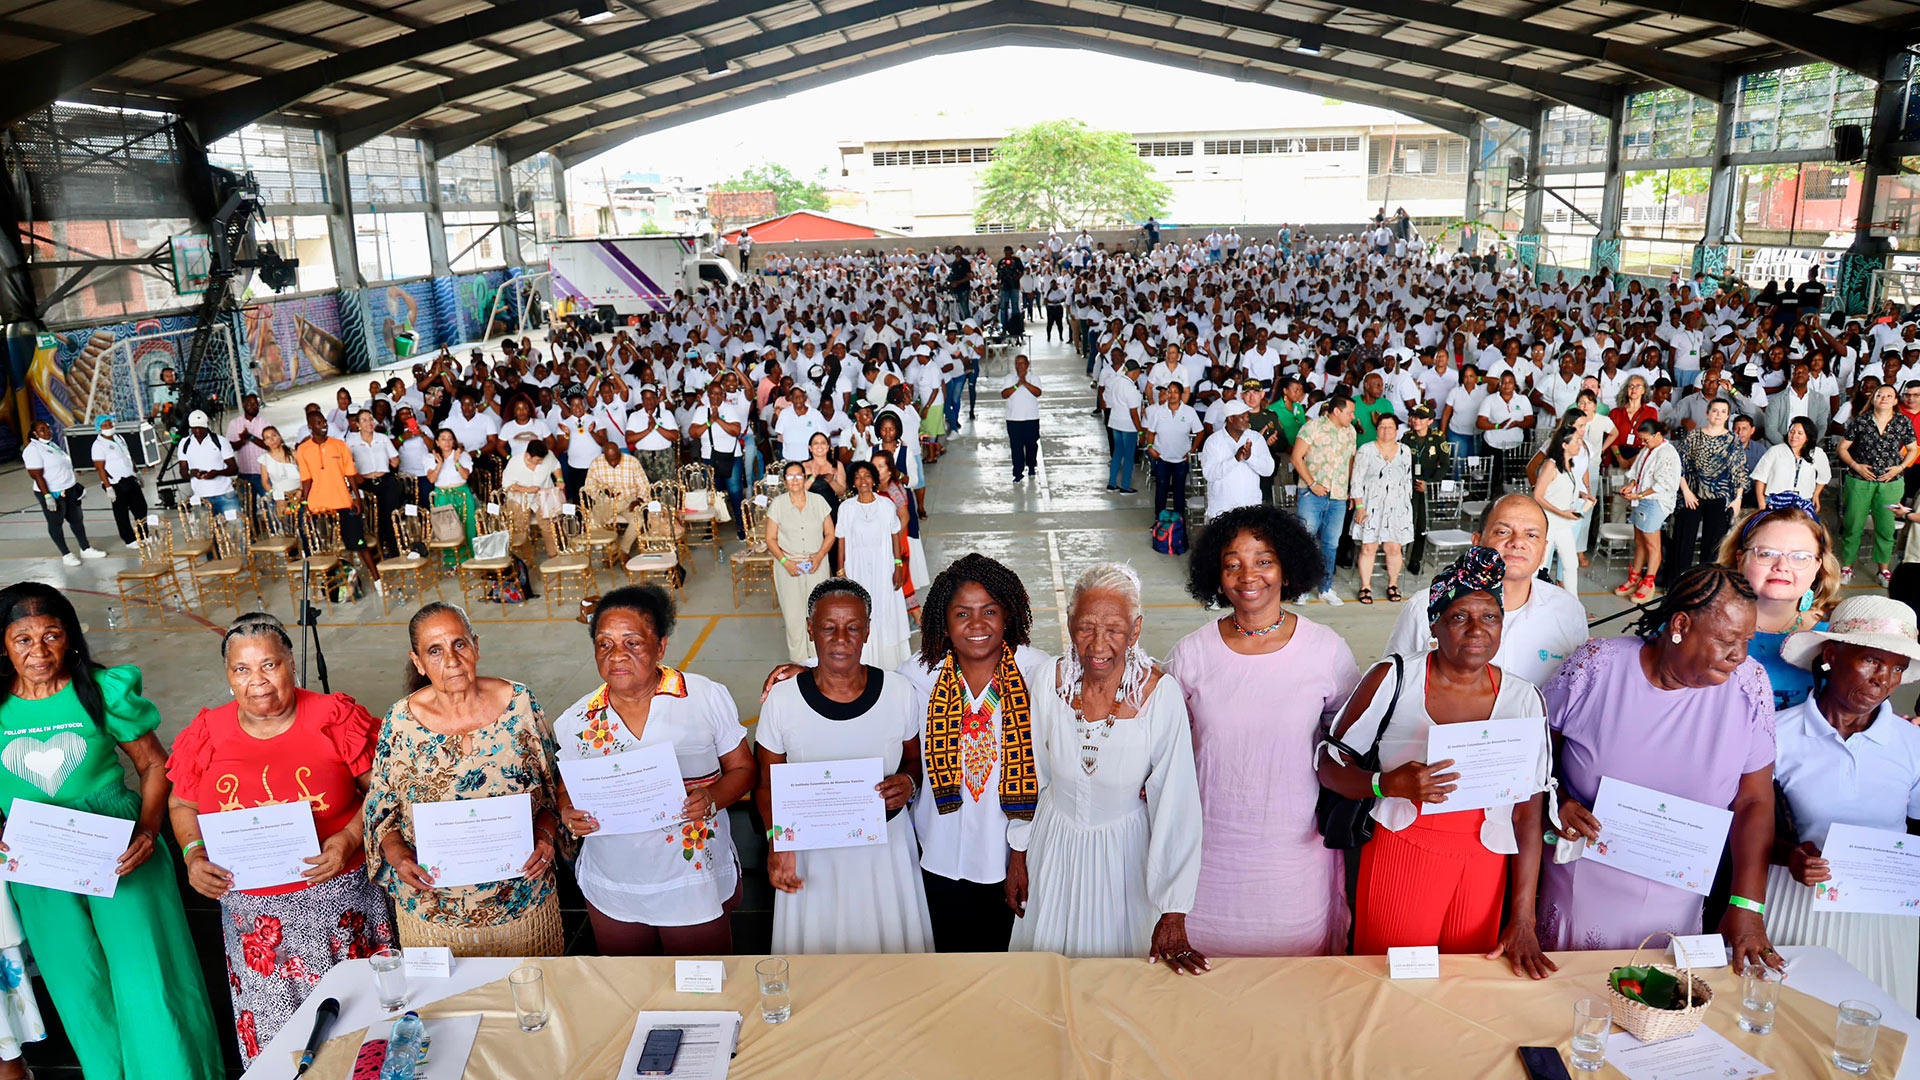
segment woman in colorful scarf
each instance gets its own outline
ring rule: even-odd
[[[1103,564],[1086,571],[1074,584],[1067,610],[1073,651],[1034,680],[1033,759],[1039,794],[1033,818],[1011,821],[1007,895],[1018,913],[1009,947],[1016,951],[1052,951],[1071,957],[1141,957],[1165,963],[1179,974],[1201,974],[1211,965],[1188,941],[1185,925],[1200,875],[1201,810],[1183,690],[1138,644],[1142,626],[1139,577],[1125,565]]]
[[[1031,685],[1055,658],[1029,646],[1032,617],[1028,594],[1018,576],[1003,564],[974,552],[943,569],[927,590],[921,655],[900,670],[915,687],[925,750],[923,785],[932,796],[918,798],[912,811],[921,846],[920,863],[937,952],[999,952],[1007,949],[1014,916],[1005,891],[1009,853],[1006,836],[1009,822],[1031,819],[1036,793],[1030,732]]]
[[[758,772],[730,693],[712,680],[662,664],[677,615],[670,596],[657,585],[613,589],[598,601],[588,628],[602,685],[566,709],[554,725],[560,762],[589,761],[664,746],[671,747],[687,790],[681,817],[655,829],[608,834],[594,815],[577,807],[563,782],[557,795],[561,819],[570,834],[580,838],[576,874],[586,900],[598,953],[606,955],[709,955],[732,953],[731,913],[741,899],[739,868],[727,808],[750,795]]]
[[[363,958],[395,940],[385,891],[366,876],[361,810],[370,775],[379,722],[346,693],[318,694],[297,688],[292,643],[286,628],[272,615],[256,612],[235,620],[222,639],[221,652],[233,701],[199,713],[174,743],[167,767],[173,789],[168,809],[176,838],[182,842],[189,886],[220,904],[230,991],[242,1061],[250,1065],[296,1011],[320,977],[342,960]],[[309,803],[321,847],[294,881],[239,889],[233,874],[212,860],[202,839],[198,815],[302,801]]]

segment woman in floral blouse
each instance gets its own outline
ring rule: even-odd
[[[1665,568],[1675,578],[1693,565],[1696,550],[1716,552],[1732,521],[1733,511],[1748,483],[1745,449],[1728,425],[1732,405],[1720,398],[1707,405],[1705,422],[1678,441],[1683,468],[1680,489],[1680,503],[1673,516],[1673,547]]]
[[[557,836],[555,746],[529,689],[521,684],[477,674],[478,640],[465,613],[457,606],[436,602],[423,606],[410,621],[409,694],[389,709],[379,736],[364,813],[369,875],[386,886],[395,901],[397,933],[403,946],[448,946],[459,956],[548,956],[562,952],[561,922],[553,869]],[[515,878],[441,888],[416,860],[411,806],[422,803],[522,794],[532,796],[534,850]]]
[[[1908,417],[1895,408],[1899,394],[1888,384],[1872,391],[1871,408],[1853,417],[1836,449],[1844,468],[1843,528],[1839,555],[1842,567],[1842,585],[1849,583],[1869,515],[1874,523],[1874,560],[1878,565],[1882,585],[1890,583],[1895,525],[1892,507],[1904,502],[1903,472],[1916,459],[1916,434]]]
[[[733,847],[727,808],[751,793],[757,777],[756,763],[729,691],[710,679],[661,664],[675,621],[674,603],[661,587],[648,585],[617,588],[600,599],[588,628],[602,685],[571,706],[554,725],[561,761],[587,761],[667,747],[675,757],[687,794],[679,817],[642,830],[609,830],[592,814],[575,807],[563,782],[559,794],[560,816],[571,835],[582,838],[576,870],[600,955],[713,955],[733,952],[730,915],[741,899],[739,863]]]

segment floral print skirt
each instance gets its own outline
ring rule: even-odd
[[[221,901],[227,976],[242,1059],[250,1065],[326,973],[339,961],[369,957],[378,947],[394,943],[387,893],[356,869],[298,892],[262,897],[231,891]]]

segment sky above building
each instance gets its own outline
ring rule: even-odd
[[[764,160],[778,162],[805,176],[826,167],[830,184],[838,182],[839,144],[866,140],[992,136],[1041,120],[1076,117],[1095,127],[1137,132],[1238,130],[1329,123],[1393,123],[1396,115],[1386,110],[1329,101],[1320,97],[1084,50],[1016,46],[928,57],[638,138],[578,166],[586,170],[655,172],[697,183],[724,179]]]

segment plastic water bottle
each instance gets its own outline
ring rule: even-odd
[[[110,605],[107,609],[106,614],[108,628],[113,629],[117,629],[122,628],[124,624],[119,612],[117,606]]]
[[[409,1011],[393,1025],[379,1074],[379,1080],[415,1080],[416,1070],[423,1056],[425,1037],[424,1026],[417,1013]]]

